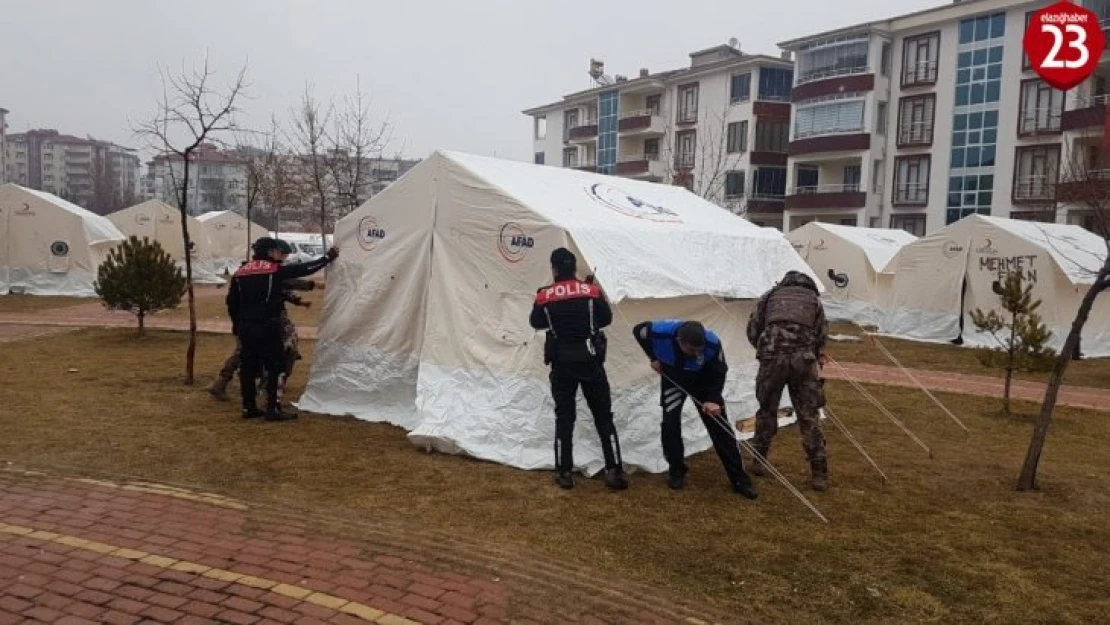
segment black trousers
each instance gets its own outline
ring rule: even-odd
[[[573,435],[577,411],[576,405],[578,388],[581,387],[600,439],[606,468],[620,467],[621,463],[619,443],[613,420],[610,388],[604,366],[596,362],[577,362],[563,363],[557,362],[552,365],[550,377],[552,395],[555,403],[556,427],[555,456],[556,467],[559,472],[569,472],[573,470]]]
[[[251,410],[257,409],[256,398],[256,379],[265,372],[267,409],[277,408],[278,402],[278,389],[279,377],[285,366],[285,357],[281,322],[276,320],[272,322],[252,323],[241,323],[238,328],[238,335],[242,348],[241,353],[240,380],[243,408]]]
[[[707,397],[696,388],[688,388],[700,405],[707,401],[720,404],[722,408],[721,414],[716,417],[704,413],[699,405],[698,413],[710,437],[715,450],[731,484],[743,483],[751,480],[744,469],[736,437],[725,410],[723,399]],[[661,436],[664,455],[672,475],[684,475],[687,470],[685,459],[681,420],[682,410],[688,394],[666,378],[662,378],[661,405],[663,409]]]

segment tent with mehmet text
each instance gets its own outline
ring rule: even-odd
[[[917,240],[916,236],[901,230],[857,227],[813,221],[788,233],[786,237],[819,278],[826,289],[822,299],[828,319],[852,321],[861,324],[875,324],[881,316],[880,302],[879,275],[890,260],[903,246]]]
[[[967,346],[998,346],[988,335],[978,332],[970,320],[970,312],[977,308],[985,310],[1002,308],[993,286],[1012,271],[1021,271],[1034,282],[1033,298],[1042,302],[1038,312],[1053,335],[1049,346],[1061,350],[1080,303],[1105,259],[1108,249],[1103,238],[1078,226],[1033,222],[978,215],[971,215],[905,246],[890,260],[880,278],[884,315],[879,325],[882,333],[909,339],[947,342],[961,337]],[[1081,351],[1086,356],[1110,356],[1110,297],[1097,298],[1081,337]]]
[[[554,418],[546,367],[542,355],[544,334],[531,329],[528,319],[537,288],[551,282],[550,251],[564,245],[578,256],[580,277],[593,272],[615,307],[607,364],[625,464],[653,471],[665,469],[659,442],[660,405],[659,380],[631,335],[631,325],[644,320],[674,318],[698,319],[720,334],[731,370],[725,396],[732,420],[754,415],[755,354],[746,342],[744,325],[755,300],[789,270],[810,271],[781,233],[760,228],[678,187],[439,150],[336,225],[336,243],[343,253],[330,268],[324,312],[308,386],[298,406],[311,411],[392,423],[406,429],[416,445],[445,452],[465,454],[526,469],[553,467]],[[603,466],[597,435],[582,400],[575,435],[576,464],[590,474]],[[709,448],[708,435],[688,405],[684,434],[690,454]]]

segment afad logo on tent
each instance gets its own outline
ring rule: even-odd
[[[145,225],[151,222],[151,217],[144,213],[140,213],[135,216],[135,220],[137,224],[141,225]]]
[[[527,235],[519,225],[509,221],[500,228],[498,240],[498,251],[505,260],[511,263],[517,263],[524,259],[535,244],[533,238]]]
[[[944,242],[942,249],[943,255],[948,258],[954,258],[963,252],[966,248],[953,240],[949,239]]]
[[[672,210],[639,199],[611,185],[604,183],[591,183],[584,188],[590,198],[619,213],[628,216],[655,222],[670,223],[682,223],[681,218]]]
[[[366,251],[371,251],[386,237],[386,232],[384,228],[379,225],[373,216],[367,216],[360,220],[359,227],[358,241],[361,248]]]

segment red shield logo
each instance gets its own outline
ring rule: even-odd
[[[1097,14],[1086,8],[1070,2],[1061,1],[1035,12],[1031,18],[1023,39],[1024,50],[1037,74],[1049,85],[1059,90],[1069,90],[1087,79],[1096,69],[1105,46],[1105,39]]]

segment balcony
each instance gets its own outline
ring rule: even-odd
[[[598,124],[597,120],[588,120],[567,129],[565,140],[571,143],[589,143],[597,140],[598,132]]]
[[[790,121],[789,120],[791,116],[791,106],[788,98],[784,101],[778,101],[756,100],[753,104],[752,112],[755,117]]]
[[[1062,131],[1074,131],[1100,127],[1104,125],[1106,103],[1110,96],[1100,95],[1093,98],[1088,102],[1084,102],[1082,107],[1064,111],[1061,117],[1060,126]]]
[[[936,61],[925,61],[916,63],[907,63],[903,68],[901,79],[901,87],[933,86],[937,82],[938,64]]]
[[[1054,201],[1075,204],[1096,204],[1100,206],[1105,202],[1105,198],[1110,194],[1110,169],[1099,169],[1085,170],[1081,168],[1068,180],[1061,180],[1055,184]]]
[[[897,147],[931,146],[933,142],[933,136],[934,124],[931,122],[913,122],[905,123],[900,126],[897,138]]]
[[[858,130],[854,132],[846,132],[824,133],[819,136],[810,136],[806,135],[800,136],[790,143],[787,150],[790,156],[851,152],[870,149],[871,134],[867,132]]]
[[[928,183],[896,183],[894,188],[892,202],[893,206],[901,207],[916,206],[927,206],[928,202],[929,188]]]
[[[1029,110],[1024,110],[1019,113],[1019,136],[1034,136],[1050,134],[1060,134],[1062,126],[1062,111],[1055,108],[1038,108]]]
[[[585,161],[580,163],[573,163],[566,166],[570,168],[581,171],[592,172],[597,172],[597,165],[596,161]]]
[[[665,134],[665,125],[662,117],[657,110],[647,109],[624,112],[620,114],[618,122],[618,131],[621,136],[633,136],[638,135],[647,136]]]
[[[1032,203],[1055,202],[1055,194],[1056,180],[1051,176],[1040,174],[1019,177],[1015,179],[1012,192],[1012,199],[1014,203]]]
[[[827,208],[844,209],[863,208],[866,204],[866,194],[858,184],[839,184],[796,186],[792,194],[786,196],[786,209],[820,209]]]
[[[781,214],[785,207],[786,195],[753,188],[747,199],[746,208],[749,213],[768,214]]]
[[[854,71],[846,75],[831,75],[821,79],[815,79],[805,82],[798,82],[792,92],[792,102],[798,102],[818,97],[848,93],[862,93],[874,91],[875,75],[868,73],[855,73]]]
[[[648,154],[638,158],[635,157],[618,161],[615,170],[616,175],[635,179],[656,180],[662,180],[666,175],[664,164],[656,154]]]

